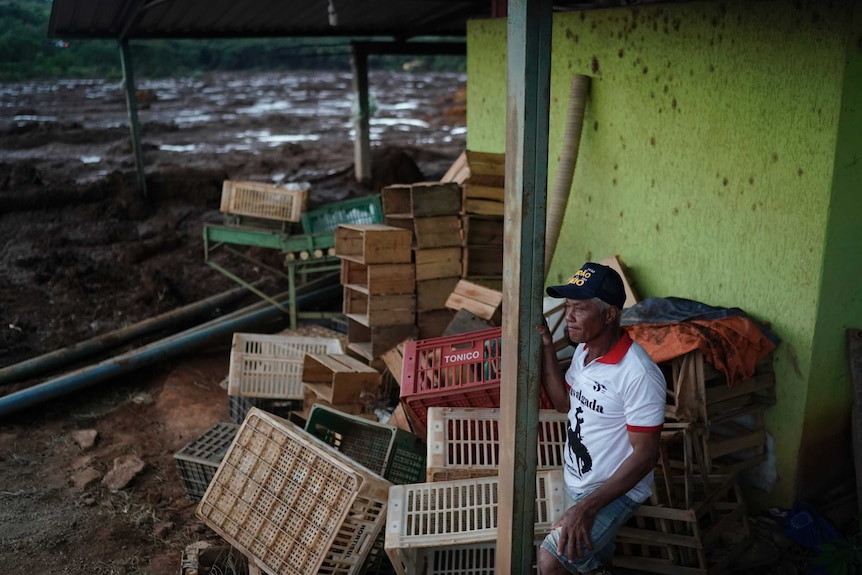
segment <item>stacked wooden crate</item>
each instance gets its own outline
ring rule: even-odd
[[[344,291],[343,310],[347,320],[348,353],[374,366],[382,354],[405,339],[418,336],[415,321],[416,306],[415,269],[411,259],[412,232],[403,228],[380,224],[340,224],[335,233],[335,255],[341,259],[341,281]]]
[[[461,185],[462,193],[462,277],[497,287],[502,277],[503,269],[503,231],[505,167],[505,155],[466,150],[458,159],[443,177],[443,181],[455,182]]]
[[[444,305],[461,276],[461,188],[457,183],[425,182],[421,183],[393,185],[384,188],[381,192],[385,224],[411,231],[412,260],[415,270],[416,322],[419,338],[435,337],[442,334],[455,313]]]

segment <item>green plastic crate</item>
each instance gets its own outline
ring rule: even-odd
[[[336,409],[320,404],[314,404],[310,410],[305,427],[306,431],[324,441],[360,464],[375,472],[394,484],[418,483],[425,480],[427,451],[424,441],[416,435],[393,426],[382,424],[360,417],[344,413]]]
[[[381,198],[380,194],[371,194],[369,195],[331,203],[303,212],[300,217],[303,232],[307,234],[327,232],[334,232],[339,224],[383,224],[383,215]]]

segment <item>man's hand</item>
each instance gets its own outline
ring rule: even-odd
[[[543,345],[553,345],[553,341],[551,333],[549,328],[547,324],[547,320],[545,318],[542,323],[536,326],[536,330],[542,337],[542,341]]]
[[[557,553],[561,555],[565,554],[569,561],[574,561],[576,556],[580,559],[586,550],[593,551],[593,546],[590,536],[596,513],[591,510],[589,506],[582,501],[568,509],[553,526],[553,528],[561,527]]]

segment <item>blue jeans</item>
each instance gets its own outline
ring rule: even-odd
[[[542,547],[555,556],[566,569],[572,573],[590,571],[605,566],[610,566],[614,553],[614,542],[617,529],[628,520],[641,504],[624,495],[610,503],[599,511],[594,520],[590,536],[593,546],[593,550],[583,549],[581,558],[575,556],[574,561],[569,561],[565,554],[561,555],[557,553],[561,528],[554,529],[547,535],[542,543]],[[575,504],[590,493],[575,494],[566,488],[566,509]]]

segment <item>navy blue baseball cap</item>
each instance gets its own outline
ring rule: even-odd
[[[624,284],[619,274],[611,267],[592,262],[587,262],[571,277],[565,285],[551,286],[547,288],[547,294],[552,297],[583,300],[597,297],[609,304],[622,309],[626,299]]]

